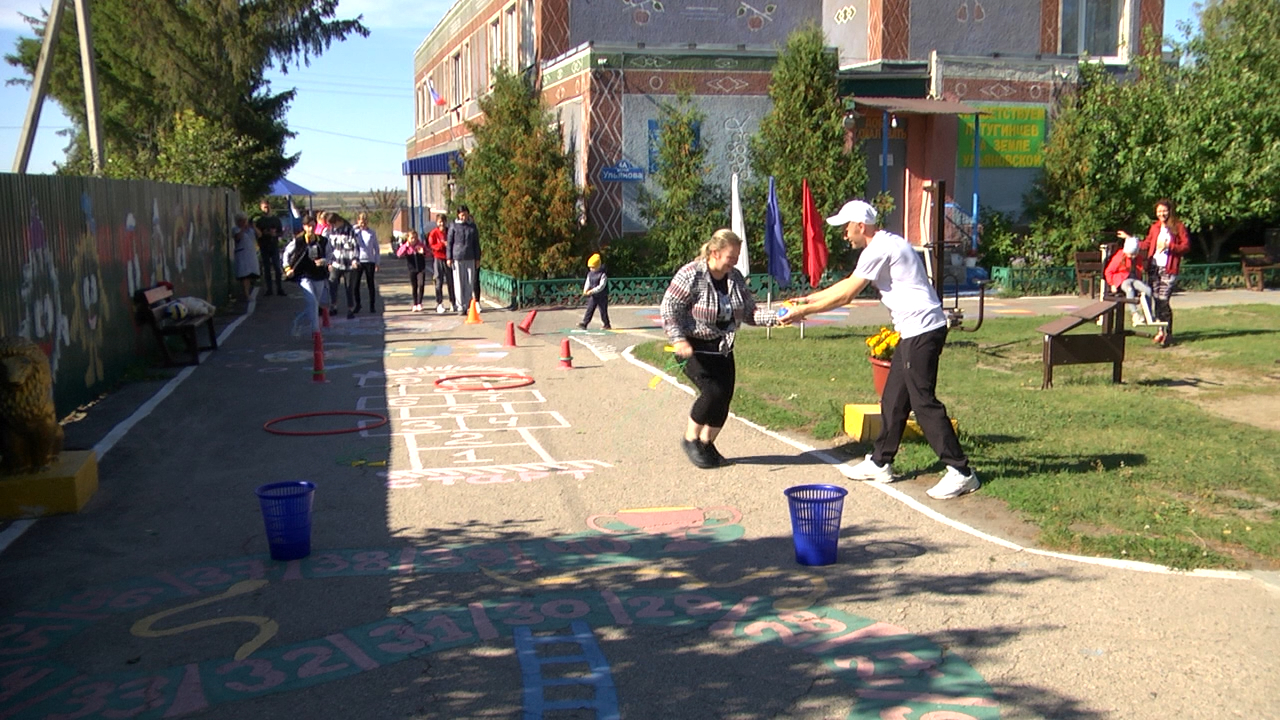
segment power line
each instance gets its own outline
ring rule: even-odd
[[[290,125],[291,129],[300,129],[323,134],[364,141],[401,147],[405,146],[405,142],[394,142],[333,132],[297,125]]]
[[[335,94],[352,97],[371,97],[395,99],[409,99],[412,89],[406,88],[398,93],[364,93],[345,90],[328,90],[309,88],[303,88],[295,86],[293,89],[300,92],[304,92],[308,94]]]

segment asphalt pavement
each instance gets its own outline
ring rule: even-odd
[[[692,396],[628,355],[628,346],[661,337],[656,308],[612,307],[613,332],[576,330],[580,310],[545,310],[507,346],[505,328],[528,314],[486,307],[477,325],[459,316],[409,312],[408,286],[392,259],[383,273],[379,312],[334,318],[324,333],[324,378],[316,376],[312,339],[289,335],[299,296],[257,298],[242,315],[222,318],[220,349],[169,379],[135,383],[104,399],[66,426],[69,446],[98,450],[100,490],[81,513],[8,524],[0,535],[0,720],[11,718],[834,718],[1280,718],[1280,589],[1264,575],[1208,571],[1178,573],[1143,564],[1060,556],[980,532],[950,517],[974,497],[936,503],[911,487],[848,482],[837,459],[796,439],[733,418],[716,444],[735,464],[709,472],[692,468],[677,447]],[[785,488],[829,482],[846,487],[837,564],[815,567],[796,564]],[[254,488],[297,479],[315,483],[310,555],[302,560],[272,561]],[[987,317],[1065,313],[1085,300],[1061,297],[987,301]],[[1280,293],[1221,292],[1177,295],[1174,308],[1232,302],[1280,302]],[[823,321],[871,324],[889,319],[876,303],[859,303]],[[561,359],[563,340],[570,341],[572,368]]]

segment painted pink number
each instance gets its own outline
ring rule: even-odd
[[[560,619],[576,619],[589,614],[591,607],[585,602],[575,599],[552,600],[543,604],[540,609],[545,616]],[[568,610],[561,610],[562,606],[567,606]]]
[[[771,631],[776,634],[782,643],[789,646],[796,645],[799,641],[792,632],[791,630],[781,623],[770,621],[758,621],[746,625],[743,631],[745,635],[760,637],[766,632]]]
[[[113,597],[113,592],[108,589],[101,589],[80,594],[72,598],[70,602],[59,606],[59,610],[66,612],[87,612],[101,608],[105,603]]]
[[[719,612],[722,608],[722,603],[708,596],[696,594],[677,594],[674,599],[674,604],[688,615],[694,616]]]
[[[390,567],[389,553],[382,551],[372,551],[354,554],[351,560],[355,563],[354,569],[359,572],[382,571]]]
[[[136,716],[148,710],[154,709],[163,705],[165,700],[164,696],[160,691],[169,682],[167,678],[158,676],[134,679],[119,685],[119,698],[125,700],[143,700],[142,704],[126,709],[107,709],[102,711],[101,716],[108,718],[127,718]]]
[[[18,624],[0,625],[0,640],[14,636],[14,646],[0,648],[0,655],[17,655],[26,653],[45,647],[50,641],[44,634],[50,632],[75,629],[73,625],[54,625],[38,626],[24,632],[27,626]]]
[[[510,610],[516,610],[512,617],[502,619],[504,623],[510,625],[531,625],[540,623],[544,621],[544,616],[534,611],[532,603],[516,602],[499,604],[495,609],[498,612],[504,612]]]
[[[103,681],[80,686],[71,691],[71,696],[65,701],[71,705],[81,705],[80,710],[69,714],[53,714],[46,716],[45,720],[72,720],[96,713],[104,707],[107,700],[116,687],[113,683]]]
[[[297,649],[289,651],[282,656],[285,661],[293,661],[309,655],[314,656],[298,669],[297,676],[302,679],[308,678],[342,670],[350,666],[346,663],[340,663],[326,667],[324,663],[331,658],[333,651],[329,648],[317,646]]]
[[[315,573],[336,573],[348,569],[349,563],[339,555],[327,553],[318,556],[312,567]]]
[[[665,599],[655,596],[639,596],[628,599],[626,603],[632,607],[642,608],[634,614],[636,618],[647,619],[653,619],[671,617],[675,615],[674,611],[660,609],[665,603]]]
[[[285,673],[275,670],[269,660],[253,658],[232,662],[223,665],[216,669],[216,674],[225,675],[241,668],[250,668],[249,676],[261,680],[256,684],[248,684],[237,681],[233,681],[225,683],[226,688],[240,692],[260,692],[276,686],[284,682],[286,678]]]
[[[166,589],[156,587],[138,588],[126,591],[109,602],[110,607],[118,609],[135,609],[143,607],[150,603],[155,597],[164,593]]]

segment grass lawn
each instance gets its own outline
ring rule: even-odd
[[[1162,350],[1138,335],[1128,339],[1123,385],[1112,385],[1110,364],[1054,368],[1054,388],[1042,391],[1041,336],[1034,329],[1052,318],[987,319],[977,333],[953,331],[942,357],[938,394],[960,426],[960,439],[985,485],[980,492],[1003,501],[1013,513],[1039,527],[1039,546],[1076,553],[1148,561],[1176,567],[1280,568],[1280,305],[1241,305],[1176,311],[1178,345]],[[775,330],[772,340],[756,327],[740,333],[737,347],[738,383],[733,412],[771,428],[805,433],[839,447],[850,459],[868,452],[871,445],[851,442],[842,432],[843,404],[876,402],[864,339],[879,328],[821,327],[807,329],[804,341],[794,329]],[[899,473],[939,472],[943,469],[926,443],[905,443],[894,464]],[[661,368],[671,359],[657,342],[636,348],[636,356]],[[1072,333],[1091,332],[1089,325]]]

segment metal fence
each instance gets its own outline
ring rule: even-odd
[[[585,305],[586,299],[582,292],[585,278],[537,280],[521,280],[496,272],[480,269],[481,290],[485,296],[513,309],[555,307],[571,307]],[[609,278],[609,297],[611,303],[623,305],[653,305],[659,303],[672,279],[667,277]],[[747,277],[748,286],[759,301],[764,301],[770,294],[775,301],[805,295],[814,291],[801,276],[795,276],[789,288],[778,288],[769,274],[753,274]],[[819,287],[826,287],[842,279],[848,275],[827,272],[823,276]]]
[[[54,373],[55,402],[60,417],[104,392],[123,378],[131,366],[154,363],[157,350],[153,336],[134,324],[133,293],[163,280],[173,283],[176,296],[196,296],[218,305],[227,298],[231,285],[230,218],[239,205],[238,193],[225,189],[82,177],[0,174],[0,289],[0,336],[23,336],[39,344],[49,357]]]
[[[1012,296],[1040,296],[1064,294],[1076,294],[1078,290],[1074,267],[1025,267],[1021,268],[995,267],[992,271],[992,284],[1000,289],[1002,293]],[[1245,287],[1240,262],[1228,263],[1196,264],[1182,263],[1178,283],[1178,289],[1195,291],[1238,288]]]

